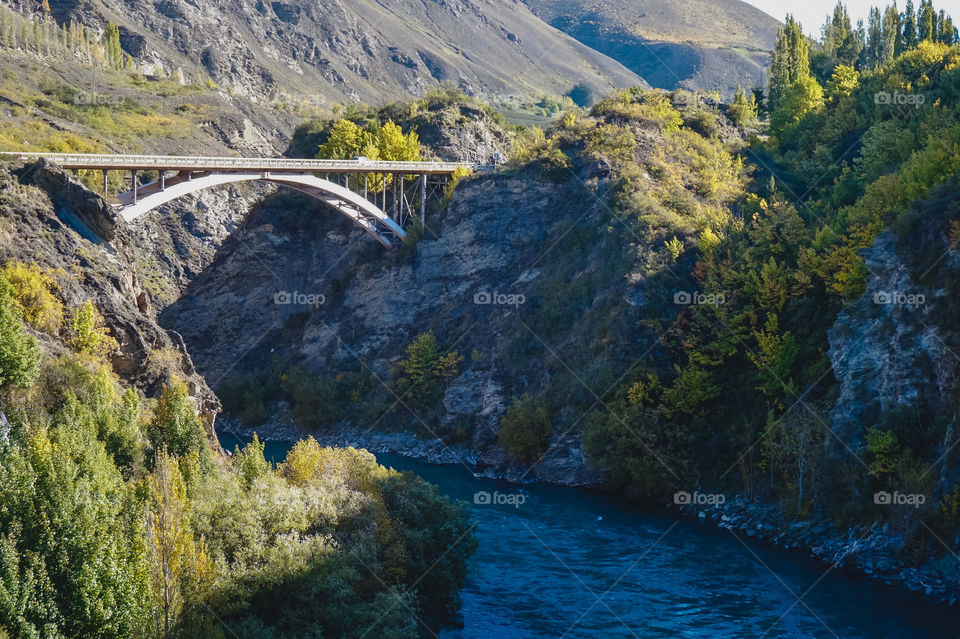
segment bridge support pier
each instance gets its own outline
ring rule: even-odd
[[[136,204],[138,199],[137,170],[131,171],[132,177],[132,187],[133,203]]]
[[[421,225],[425,225],[426,201],[426,190],[427,174],[421,174],[420,179],[420,219]]]
[[[108,172],[105,168],[102,173],[103,173],[103,195],[105,199],[108,194]]]

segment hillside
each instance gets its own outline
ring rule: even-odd
[[[419,95],[446,82],[474,95],[489,97],[501,95],[534,96],[542,92],[563,95],[581,80],[599,91],[635,84],[642,81],[625,67],[543,23],[521,3],[492,0],[406,0],[387,2],[337,0],[306,4],[241,0],[213,3],[194,3],[183,0],[165,0],[154,3],[131,3],[120,0],[56,0],[50,3],[53,17],[61,24],[74,20],[100,31],[109,20],[119,25],[122,49],[133,57],[136,67],[147,74],[181,74],[189,81],[208,77],[228,91],[258,102],[285,101],[329,108],[351,100],[378,103]],[[36,0],[12,0],[25,15],[39,11]]]
[[[739,0],[682,0],[671,2],[652,0],[524,0],[532,11],[546,22],[621,63],[643,77],[655,87],[718,90],[725,95],[731,95],[738,84],[747,89],[765,84],[764,70],[769,64],[779,22],[763,12]]]

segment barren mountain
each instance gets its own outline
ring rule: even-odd
[[[762,85],[779,23],[769,15],[739,0],[680,0],[669,2],[654,0],[524,0],[530,9],[547,23],[571,35],[581,42],[619,61],[658,88],[697,88],[732,93],[738,84],[746,88]]]
[[[329,106],[351,100],[382,102],[420,94],[442,83],[450,83],[473,95],[535,95],[540,92],[563,94],[582,81],[602,92],[612,87],[643,83],[632,71],[540,21],[520,0],[342,0],[295,2],[252,0],[221,0],[217,2],[196,2],[189,0],[51,0],[51,15],[60,23],[73,19],[95,28],[111,21],[121,26],[121,44],[145,73],[182,73],[188,82],[202,76],[253,100],[275,99]],[[13,0],[12,4],[25,14],[42,11],[37,0]]]

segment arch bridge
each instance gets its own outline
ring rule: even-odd
[[[28,162],[46,158],[66,169],[103,172],[104,198],[108,196],[108,172],[121,171],[130,173],[130,189],[116,194],[120,214],[129,223],[160,205],[205,188],[244,181],[262,180],[289,187],[322,201],[350,219],[388,248],[407,237],[404,229],[418,209],[421,222],[424,218],[428,200],[442,197],[444,186],[459,166],[474,170],[486,168],[476,164],[449,162],[410,162],[374,161],[363,158],[348,160],[320,160],[310,159],[91,154],[35,153],[2,153]]]

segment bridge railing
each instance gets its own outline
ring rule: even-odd
[[[129,170],[191,170],[198,171],[221,170],[259,170],[376,173],[452,173],[459,165],[473,170],[479,170],[487,167],[472,163],[442,162],[401,162],[362,160],[336,160],[312,159],[180,156],[56,153],[28,152],[1,152],[0,156],[17,158],[27,162],[45,158],[69,169]]]

